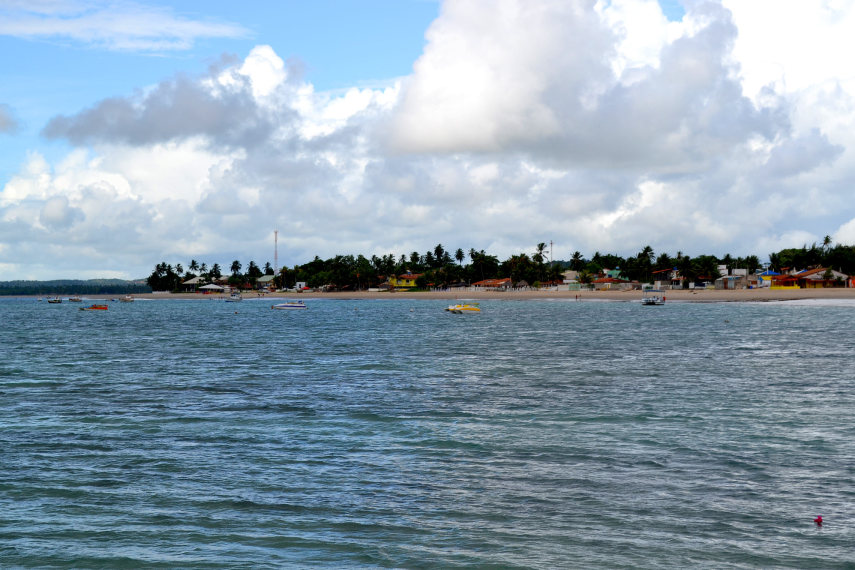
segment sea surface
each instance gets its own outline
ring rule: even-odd
[[[638,302],[481,301],[481,314],[445,313],[447,302],[426,300],[339,301],[306,299],[307,311],[273,311],[270,299],[230,303],[212,300],[110,302],[108,311],[79,312],[79,304],[52,305],[35,299],[2,299],[0,307],[0,567],[366,568],[855,568],[855,304],[850,302],[676,303],[644,308]]]

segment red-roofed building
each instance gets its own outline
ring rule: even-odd
[[[408,271],[407,273],[389,279],[389,284],[395,288],[416,288],[416,280],[424,274],[414,274]]]
[[[678,270],[674,268],[668,269],[657,270],[652,272],[652,280],[653,278],[655,288],[659,289],[676,288],[682,288],[682,281]]]
[[[512,288],[513,284],[511,278],[503,278],[501,279],[487,279],[473,283],[472,286],[478,288],[482,288],[496,290],[506,290]]]
[[[613,277],[603,277],[591,281],[595,291],[596,290],[628,290],[633,288],[633,283],[630,281]]]
[[[847,275],[829,268],[823,268],[822,267],[800,272],[793,276],[798,280],[798,285],[803,288],[845,287],[848,279]]]

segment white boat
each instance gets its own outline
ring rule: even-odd
[[[461,303],[459,304],[451,305],[444,310],[457,314],[470,313],[480,312],[481,311],[480,307],[478,303]]]
[[[68,300],[70,302],[82,302],[82,300],[80,297],[76,296],[71,296],[73,297],[69,297]]]
[[[272,305],[271,308],[281,310],[294,310],[307,309],[307,307],[303,301],[288,301],[286,302]]]
[[[119,298],[120,302],[133,302],[134,300],[133,296],[129,294]]]
[[[230,294],[230,296],[226,299],[226,302],[238,302],[242,300],[242,295],[238,292],[234,292]]]
[[[651,305],[664,305],[666,299],[663,291],[655,289],[649,289],[643,291],[641,302],[644,306]]]
[[[62,303],[62,301],[59,297],[55,297],[53,298],[49,298],[47,302],[51,304],[58,304]]]

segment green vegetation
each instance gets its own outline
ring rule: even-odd
[[[0,296],[35,295],[117,295],[150,293],[152,289],[147,285],[139,282],[114,279],[97,279],[93,280],[86,280],[14,281],[0,282]]]
[[[667,253],[656,254],[650,246],[643,247],[637,254],[627,257],[597,252],[589,259],[576,250],[569,259],[549,262],[544,242],[536,245],[530,253],[515,254],[503,261],[483,250],[470,249],[467,255],[461,247],[452,252],[440,244],[423,253],[374,255],[369,258],[362,255],[340,255],[324,260],[317,256],[307,263],[281,268],[273,283],[278,288],[294,287],[297,282],[304,282],[310,287],[328,287],[339,290],[361,290],[379,286],[392,277],[410,272],[419,276],[416,281],[418,289],[439,288],[472,283],[487,279],[510,277],[514,283],[525,282],[532,286],[561,281],[563,271],[570,269],[579,272],[579,280],[584,283],[594,280],[602,271],[619,269],[623,279],[652,283],[656,271],[676,268],[686,283],[696,280],[712,281],[719,277],[718,265],[726,265],[728,269],[743,268],[752,273],[762,267],[757,255],[741,257],[706,255],[691,257],[678,251],[674,256]],[[791,268],[828,266],[848,274],[855,274],[855,246],[833,245],[827,236],[822,246],[813,245],[769,254],[769,269],[781,272]],[[181,265],[172,266],[164,262],[157,265],[147,282],[153,290],[180,290],[183,282],[199,276],[204,283],[222,278],[221,266],[216,263],[208,271],[205,263],[200,264],[194,259],[188,264],[188,271],[184,272]],[[273,275],[273,269],[268,261],[263,270],[253,261],[248,261],[246,273],[241,262],[235,259],[230,265],[229,284],[240,287],[254,287],[261,275]]]

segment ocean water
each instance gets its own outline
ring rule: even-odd
[[[76,304],[0,299],[0,567],[241,567],[762,568],[855,568],[855,304],[847,302],[669,304],[655,308],[627,302],[483,301],[481,314],[455,315],[442,311],[448,302],[400,300],[356,301],[307,300],[308,311],[272,311],[269,301],[141,301],[111,304],[107,312],[81,312]]]

